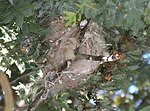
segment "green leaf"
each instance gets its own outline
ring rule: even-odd
[[[150,106],[147,106],[142,109],[138,111],[150,111]]]
[[[145,16],[144,15],[144,20],[149,26],[150,22],[150,6],[147,8],[146,9],[144,14]],[[150,2],[149,3],[150,5]]]
[[[78,16],[78,21],[81,21],[81,14],[78,14],[79,18]]]
[[[4,17],[4,19],[3,23],[8,23],[12,21],[16,15],[16,13],[12,11],[8,12]]]
[[[127,66],[126,69],[127,70],[133,71],[139,69],[140,68],[139,65],[135,65],[131,66]]]
[[[64,15],[64,20],[66,20],[67,21],[66,26],[68,26],[72,24],[73,24],[74,27],[76,23],[76,13],[67,11],[64,11],[65,17]]]
[[[111,79],[117,80],[121,80],[126,78],[126,74],[118,74],[110,76],[113,78]]]
[[[73,12],[68,11],[64,11],[64,14],[67,16],[71,16],[76,14]]]
[[[17,5],[16,8],[16,12],[17,10],[18,14],[22,14],[24,17],[28,17],[32,15],[33,15],[33,10],[34,8],[30,2],[31,1],[25,1],[21,0]]]
[[[125,6],[125,7],[127,11],[127,15],[125,15],[125,17],[128,27],[130,27],[133,32],[134,36],[135,35],[140,31],[138,30],[144,29],[144,24],[142,20],[141,19],[143,12],[143,8],[139,6],[143,3],[141,1],[137,0],[138,1],[132,0],[128,1],[130,2],[127,1],[124,6]]]
[[[79,8],[82,8],[83,6],[83,4],[76,4],[78,3],[74,4]]]
[[[24,21],[24,16],[22,15],[23,16],[19,16],[21,15],[17,16],[16,23],[18,26],[22,26],[22,25]]]
[[[40,2],[34,2],[33,6],[34,4],[34,7],[35,11],[36,10],[41,8],[42,6],[42,2],[38,3]]]
[[[93,18],[94,14],[93,16],[93,12],[92,9],[89,9],[85,8],[85,12],[83,13],[85,13],[85,17],[88,18]]]
[[[73,22],[72,27],[75,27],[76,25],[76,23],[74,23]]]

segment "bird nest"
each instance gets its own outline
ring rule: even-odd
[[[92,74],[93,72],[97,70],[101,62],[102,61],[96,61],[92,59],[90,59],[90,56],[98,57],[103,56],[108,56],[108,54],[105,50],[105,41],[102,34],[102,30],[97,24],[93,22],[89,22],[84,28],[85,29],[86,27],[86,30],[82,30],[78,27],[73,28],[67,27],[64,24],[61,20],[59,20],[51,22],[50,27],[52,28],[51,32],[47,35],[46,39],[49,43],[50,47],[50,49],[47,55],[47,64],[43,70],[45,77],[44,77],[46,81],[49,81],[49,88],[51,93],[56,94],[61,91],[67,89],[71,89],[75,88],[86,81]]]

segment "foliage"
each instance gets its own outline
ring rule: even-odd
[[[96,22],[103,28],[105,37],[108,44],[112,44],[112,47],[108,47],[108,50],[118,50],[122,54],[123,54],[127,57],[120,62],[109,64],[113,66],[113,70],[107,68],[105,64],[103,64],[102,68],[107,69],[110,74],[111,79],[106,79],[102,80],[101,75],[103,74],[101,70],[88,81],[85,84],[85,86],[79,88],[78,91],[67,92],[57,95],[56,99],[60,107],[64,108],[68,111],[74,109],[80,111],[84,109],[87,111],[102,109],[106,109],[113,110],[110,104],[113,102],[109,100],[111,91],[117,90],[121,88],[126,90],[130,83],[137,85],[141,89],[148,85],[149,87],[149,67],[141,57],[144,52],[149,52],[150,48],[149,46],[150,28],[150,0],[68,0],[23,0],[13,0],[13,4],[10,3],[9,0],[0,0],[0,42],[1,50],[0,54],[2,59],[0,65],[1,66],[10,71],[13,72],[11,76],[16,78],[21,76],[22,73],[18,66],[22,64],[24,72],[23,75],[30,76],[30,82],[29,79],[25,79],[24,88],[26,85],[25,83],[31,83],[36,84],[37,77],[37,73],[41,67],[39,68],[37,65],[37,61],[43,61],[44,56],[45,57],[49,47],[47,43],[42,41],[46,40],[45,39],[46,34],[50,31],[49,26],[49,22],[62,16],[66,26],[70,26],[70,25],[74,27],[79,24],[81,20],[86,19],[90,19]],[[30,102],[30,95],[32,95],[34,91],[27,91],[28,93],[23,91],[20,96],[28,102]],[[40,109],[45,108],[51,108],[55,109],[53,103],[48,99],[43,106],[42,104]],[[100,99],[96,97],[96,94],[99,89],[103,89],[107,92]],[[146,99],[142,99],[146,101],[143,105],[139,106],[140,111],[144,111],[148,109],[148,107],[142,108],[150,104]],[[97,102],[97,106],[90,105],[87,99],[95,98]],[[68,99],[74,100],[75,104],[67,103]],[[127,107],[120,105],[119,108],[122,109],[126,109]],[[139,97],[142,97],[142,92],[141,95],[139,93]],[[131,102],[131,103],[136,101],[137,98]],[[13,67],[15,63],[16,67]],[[126,104],[130,105],[130,102]],[[150,88],[147,92],[149,93]]]
[[[139,111],[146,111],[150,110],[150,107],[148,106],[144,108]]]

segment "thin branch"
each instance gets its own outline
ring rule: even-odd
[[[54,105],[57,110],[57,111],[61,111],[61,110],[56,100],[52,94],[50,92],[50,96],[52,99],[52,101]]]
[[[18,81],[19,80],[23,78],[31,75],[31,71],[30,73],[23,75],[17,78],[11,82],[10,83],[11,85]]]

